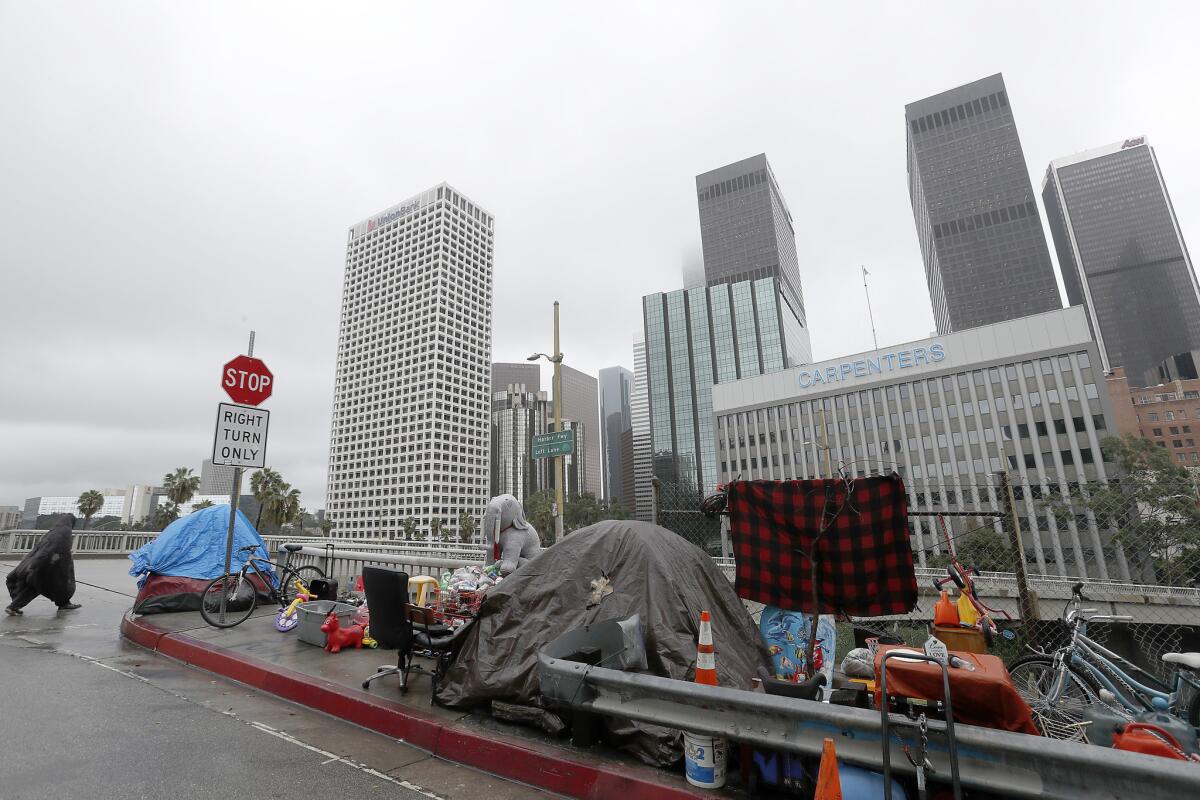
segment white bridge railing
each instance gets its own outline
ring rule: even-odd
[[[145,545],[158,536],[160,532],[131,532],[84,531],[73,534],[73,549],[76,554],[89,555],[125,555]],[[48,531],[40,530],[0,530],[0,555],[22,555],[30,551],[34,545]]]
[[[344,582],[360,574],[362,566],[374,563],[403,568],[411,575],[424,574],[438,576],[447,569],[484,563],[485,546],[477,543],[386,540],[376,539],[327,539],[273,534],[263,537],[273,557],[278,556],[284,542],[297,542],[306,549],[292,558],[295,565],[314,564]],[[1141,584],[1089,579],[1083,582],[1089,599],[1112,604],[1114,612],[1133,615],[1134,621],[1200,625],[1200,588]],[[74,536],[73,548],[78,555],[115,556],[126,555],[158,537],[158,532],[77,531]],[[1076,578],[1030,574],[1027,581],[1042,602],[1042,618],[1057,618]],[[1016,612],[1016,579],[1012,573],[984,572],[975,580],[981,595],[989,602],[1014,606],[1008,610]],[[0,554],[11,557],[26,554],[46,531],[27,530],[0,531]],[[932,591],[932,579],[945,576],[941,570],[916,567],[918,585],[922,592]],[[734,573],[733,559],[714,559],[732,581]]]

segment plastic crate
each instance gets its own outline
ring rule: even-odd
[[[297,608],[299,622],[296,629],[299,640],[308,644],[323,647],[326,643],[326,634],[320,629],[331,612],[336,612],[340,627],[344,627],[350,624],[356,611],[356,607],[349,604],[326,600],[317,600],[300,604]]]

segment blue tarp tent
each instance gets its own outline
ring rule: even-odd
[[[129,573],[138,578],[139,594],[134,606],[135,613],[154,613],[200,609],[199,595],[208,582],[223,573],[229,516],[229,504],[223,504],[196,511],[171,523],[156,539],[128,556],[133,563]],[[247,561],[247,554],[238,552],[238,548],[255,544],[259,546],[255,556],[269,557],[264,541],[243,513],[239,510],[236,516],[231,570],[237,571]]]

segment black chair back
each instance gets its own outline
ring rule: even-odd
[[[407,607],[409,599],[407,584],[409,576],[405,573],[374,566],[364,566],[362,578],[370,617],[369,629],[370,636],[376,640],[381,648],[405,651],[411,646],[412,628],[407,615]]]

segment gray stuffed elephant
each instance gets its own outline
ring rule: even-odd
[[[500,574],[506,576],[541,552],[540,538],[536,530],[525,518],[522,506],[512,494],[504,494],[493,498],[487,505],[483,519],[483,529],[491,561],[498,561]]]

